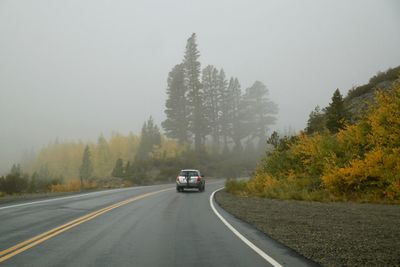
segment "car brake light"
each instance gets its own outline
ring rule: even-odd
[[[177,176],[176,179],[176,181],[179,181],[179,176]]]
[[[199,176],[197,176],[197,181],[201,181],[201,177]]]

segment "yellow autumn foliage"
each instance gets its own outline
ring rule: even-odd
[[[279,181],[272,176],[266,173],[258,173],[253,177],[251,178],[247,184],[247,191],[254,195],[262,197],[265,197],[267,193],[272,193],[279,185]]]
[[[50,187],[50,191],[53,192],[75,192],[80,190],[81,188],[81,184],[79,180],[78,179],[74,179],[62,184],[58,184],[52,185]]]
[[[322,200],[354,200],[378,202],[382,201],[393,202],[400,202],[400,82],[395,82],[390,90],[380,91],[376,94],[375,101],[370,107],[367,113],[357,123],[348,125],[336,134],[325,132],[308,135],[302,133],[290,139],[291,141],[284,145],[284,149],[278,147],[267,155],[259,165],[254,176],[250,179],[244,190],[245,194],[263,197],[290,198]]]
[[[82,163],[82,156],[86,144],[82,142],[57,142],[48,145],[40,150],[34,161],[30,163],[30,166],[23,166],[29,173],[39,172],[42,176],[44,171],[50,177],[62,177],[65,183],[73,180],[79,177],[79,170]],[[140,143],[140,137],[131,133],[127,135],[117,133],[113,133],[107,141],[102,135],[96,143],[89,143],[90,155],[91,161],[93,165],[93,178],[101,178],[110,177],[113,168],[117,159],[120,158],[125,162],[129,161],[133,163]],[[162,137],[160,146],[154,148],[153,154],[154,158],[172,158],[179,154],[183,151],[184,147],[178,145],[176,141]],[[70,191],[69,187],[73,188],[73,184],[64,186],[66,191]],[[57,191],[59,187],[55,186],[53,189]]]
[[[357,124],[349,126],[345,129],[338,133],[337,138],[343,152],[348,154],[349,159],[345,166],[332,166],[326,171],[322,177],[323,183],[327,190],[334,194],[352,194],[358,197],[363,195],[373,200],[383,199],[394,200],[400,199],[400,87],[400,83],[396,82],[390,92],[379,91],[376,96],[376,105],[373,105],[365,118]]]

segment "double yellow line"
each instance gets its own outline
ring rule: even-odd
[[[85,222],[93,219],[107,212],[127,204],[161,192],[166,191],[172,189],[164,189],[161,190],[144,194],[131,198],[125,200],[112,205],[93,212],[78,218],[67,223],[50,230],[18,244],[2,251],[0,251],[0,263],[5,261],[20,253],[29,249],[59,234],[68,230]]]

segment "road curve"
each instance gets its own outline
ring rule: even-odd
[[[0,206],[0,259],[6,255],[11,255],[7,249],[19,244],[20,253],[17,248],[13,250],[14,255],[0,263],[3,266],[272,266],[268,262],[234,234],[216,215],[210,205],[209,199],[212,192],[223,185],[223,181],[207,181],[206,192],[189,191],[182,193],[176,193],[174,185],[160,185],[99,192],[30,203],[20,203],[14,206]],[[305,266],[314,264],[265,236],[250,226],[232,217],[216,205],[216,210],[239,232],[270,257],[283,266]],[[23,242],[55,228],[51,234],[47,234],[36,244]],[[65,224],[69,227],[59,228]]]

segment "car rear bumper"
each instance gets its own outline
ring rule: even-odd
[[[203,186],[203,182],[189,183],[184,183],[176,182],[176,186],[180,188],[199,188]]]

